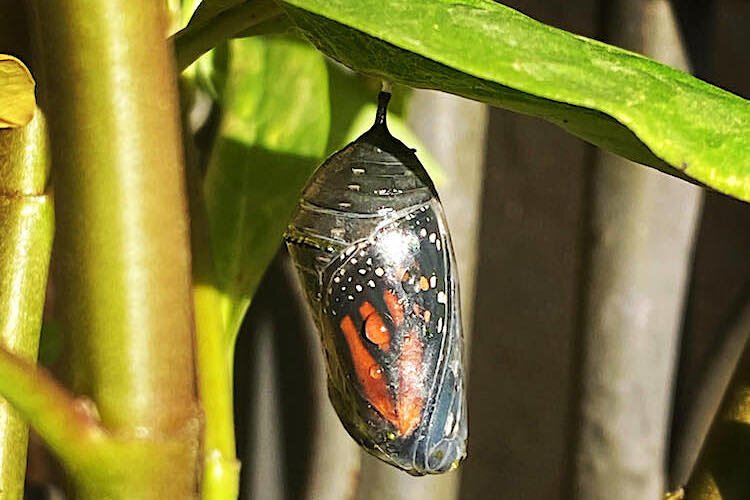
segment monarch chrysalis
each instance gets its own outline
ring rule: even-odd
[[[376,119],[371,129],[323,163],[308,181],[286,233],[287,246],[296,266],[320,332],[327,363],[329,396],[344,426],[353,438],[371,454],[414,475],[445,472],[456,467],[465,455],[467,433],[462,334],[455,260],[442,207],[431,179],[411,149],[392,136],[386,126],[386,112],[390,94],[381,91]]]

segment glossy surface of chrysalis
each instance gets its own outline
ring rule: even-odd
[[[414,475],[441,473],[456,467],[465,455],[467,433],[462,334],[455,260],[442,207],[430,178],[412,150],[389,134],[386,124],[386,107],[391,94],[380,92],[377,120],[370,130],[325,161],[308,181],[286,234],[287,245],[296,266],[321,335],[327,363],[329,396],[342,422],[352,437],[373,455]]]

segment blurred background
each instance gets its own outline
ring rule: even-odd
[[[236,352],[236,401],[243,498],[265,500],[302,499],[345,500],[394,499],[652,499],[685,482],[750,328],[748,309],[750,274],[750,206],[604,153],[545,122],[435,92],[417,90],[403,101],[402,117],[443,171],[438,186],[447,214],[458,258],[466,336],[468,340],[469,455],[459,471],[439,477],[413,478],[367,456],[348,438],[328,402],[320,347],[284,248],[280,248],[263,280],[243,326]],[[750,98],[749,1],[743,0],[518,0],[503,2],[543,22],[648,55],[740,95]]]

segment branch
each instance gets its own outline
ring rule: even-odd
[[[223,11],[206,22],[197,25],[192,21],[183,29],[170,38],[174,41],[177,70],[181,72],[206,52],[225,40],[263,22],[281,15],[281,10],[273,0],[253,0]]]
[[[83,455],[83,449],[105,437],[105,432],[94,417],[87,404],[75,398],[46,371],[0,347],[0,395],[10,402],[53,451],[66,463],[77,462]]]

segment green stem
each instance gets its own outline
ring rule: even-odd
[[[148,0],[67,0],[63,2],[31,0],[40,43],[47,101],[55,169],[55,204],[58,222],[56,248],[57,308],[65,334],[68,376],[75,392],[86,395],[95,403],[103,424],[117,446],[107,447],[108,453],[70,471],[78,498],[193,498],[197,496],[200,417],[196,391],[188,226],[176,81],[171,48],[164,38],[167,19],[164,2]]]
[[[0,347],[0,393],[33,428],[64,463],[77,462],[94,441],[101,441],[105,434],[83,401],[77,401],[42,368],[38,368],[31,362]]]
[[[180,72],[186,68],[206,52],[225,40],[252,27],[270,19],[281,15],[281,11],[274,0],[252,0],[223,11],[205,22],[198,25],[189,23],[185,28],[174,35],[175,53],[177,68]]]
[[[191,227],[191,239],[194,288],[193,293],[196,333],[196,350],[198,373],[198,387],[204,414],[203,468],[201,493],[204,500],[235,500],[239,494],[239,481],[240,463],[237,459],[234,433],[232,372],[233,360],[226,357],[225,328],[222,317],[211,248],[207,213],[202,190],[202,177],[197,166],[196,154],[189,132],[184,125],[183,131],[186,154],[186,164]],[[183,85],[183,96],[190,91],[189,82]]]
[[[202,498],[206,500],[236,499],[239,493],[239,481],[240,463],[237,459],[234,433],[232,373],[233,362],[225,356],[224,329],[220,316],[220,304],[218,292],[212,285],[204,283],[196,283],[194,293],[196,319],[197,353],[199,370],[199,389],[205,416]]]
[[[160,478],[163,468],[154,466],[154,457],[164,460],[178,460],[185,451],[183,445],[175,440],[162,440],[158,438],[149,440],[119,439],[99,425],[93,405],[84,399],[76,399],[44,370],[0,347],[0,393],[34,429],[57,456],[75,481],[76,498],[171,498],[174,490],[170,482]],[[1,495],[4,500],[11,496]]]
[[[41,112],[37,112],[35,118],[25,127],[0,131],[0,345],[20,358],[32,362],[37,357],[53,232],[53,211],[51,198],[44,193],[48,168],[46,140],[44,122]],[[28,426],[8,401],[0,401],[0,491],[4,499],[22,499],[28,439]],[[0,371],[0,385],[11,382]]]

